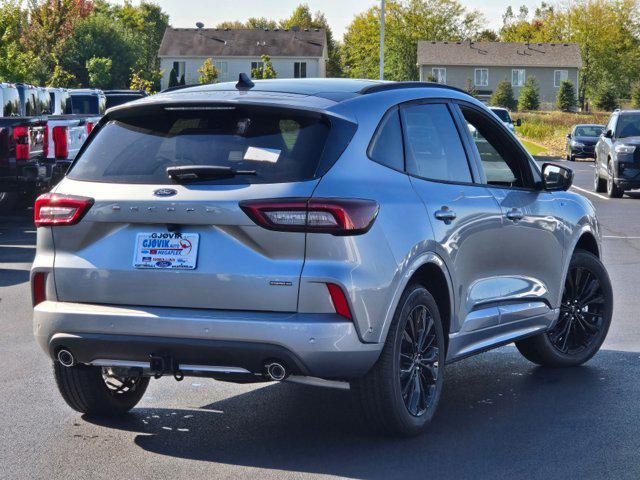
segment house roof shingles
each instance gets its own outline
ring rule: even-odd
[[[321,29],[301,30],[297,31],[287,30],[240,29],[182,28],[174,28],[168,27],[165,32],[158,54],[161,57],[223,57],[246,56],[259,57],[264,54],[274,57],[323,57],[326,40],[326,32]]]
[[[504,42],[445,42],[419,41],[418,46],[418,65],[496,66],[547,67],[573,67],[580,68],[582,64],[580,49],[577,43],[534,43]]]

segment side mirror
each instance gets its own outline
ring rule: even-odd
[[[572,134],[570,133],[566,135],[567,140],[568,139],[571,139],[572,138]]]
[[[570,188],[573,182],[574,174],[572,170],[561,166],[549,163],[545,163],[542,167],[543,186],[545,190],[552,191],[565,191]]]
[[[611,130],[606,130],[604,134],[604,137],[609,139],[613,138],[613,131]]]
[[[517,120],[516,118],[515,126],[520,127],[522,125],[522,121],[519,117]]]

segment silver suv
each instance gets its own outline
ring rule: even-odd
[[[352,388],[370,425],[392,434],[409,435],[421,432],[433,417],[444,384],[446,364],[513,341],[526,358],[543,366],[578,366],[593,356],[604,341],[612,316],[612,289],[601,260],[600,233],[592,204],[567,190],[573,180],[570,170],[549,164],[539,168],[513,135],[486,107],[463,92],[442,85],[326,79],[251,81],[243,75],[239,82],[196,87],[150,97],[107,111],[59,186],[36,201],[37,254],[32,271],[35,337],[54,362],[56,381],[69,406],[86,414],[109,415],[125,413],[141,399],[151,377],[196,375],[237,382],[287,380]]]

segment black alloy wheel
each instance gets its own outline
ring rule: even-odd
[[[403,333],[400,348],[400,366],[399,375],[402,397],[408,412],[412,415],[417,417],[423,415],[430,407],[435,396],[440,360],[440,349],[438,345],[433,318],[425,305],[417,305],[411,311],[408,316]]]
[[[581,267],[574,267],[568,272],[558,322],[547,334],[553,346],[561,353],[571,355],[577,354],[589,348],[598,336],[603,324],[603,318],[605,299],[603,289],[597,277],[588,270]]]

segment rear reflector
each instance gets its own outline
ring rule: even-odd
[[[68,127],[64,126],[58,126],[53,128],[53,136],[55,156],[58,159],[65,159],[69,156],[68,141]]]
[[[356,235],[366,233],[371,227],[378,213],[378,205],[376,201],[357,199],[286,199],[279,199],[244,201],[239,204],[242,210],[257,224],[270,230],[321,233],[329,233],[335,235]]]
[[[46,299],[46,280],[47,274],[43,272],[38,272],[33,275],[32,280],[32,303],[34,307],[40,303],[44,302]]]
[[[352,314],[350,310],[348,302],[344,293],[342,289],[339,285],[331,283],[327,283],[327,287],[329,291],[336,313],[348,319],[352,320]]]
[[[34,214],[34,219],[36,227],[59,225],[73,225],[79,222],[95,201],[91,198],[47,193],[38,197],[35,203]]]
[[[16,160],[28,160],[30,156],[30,135],[29,128],[24,126],[14,127],[14,139],[16,146]]]

